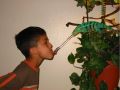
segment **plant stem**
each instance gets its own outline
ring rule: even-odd
[[[75,66],[74,64],[72,65],[76,68],[83,69],[82,67]]]
[[[89,21],[89,17],[88,12],[87,0],[86,1],[86,11],[87,19],[87,23]]]

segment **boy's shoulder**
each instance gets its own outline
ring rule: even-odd
[[[13,72],[14,73],[16,74],[16,79],[18,80],[26,86],[37,85],[38,85],[39,81],[39,70],[33,70],[35,69],[31,66],[30,62],[29,64],[26,60],[24,61],[23,61],[17,66]]]
[[[25,88],[23,87],[27,88],[30,87],[34,87],[34,85],[38,86],[39,82],[39,71],[37,71],[33,70],[29,63],[25,62],[27,61],[22,61],[15,69],[12,73],[5,75],[0,79],[0,90],[14,90],[12,89],[17,90],[20,88]]]

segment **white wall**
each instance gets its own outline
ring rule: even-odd
[[[83,15],[85,15],[85,10],[80,8],[81,7],[76,7],[77,3],[73,0],[0,0],[0,75],[6,74],[7,73],[13,70],[24,58],[21,53],[17,49],[15,45],[14,38],[15,34],[22,30],[23,29],[29,26],[38,26],[44,28],[47,32],[49,38],[54,47],[52,48],[54,49],[62,43],[71,33],[74,28],[75,27],[71,26],[67,28],[65,25],[69,21],[77,23],[81,23]],[[79,72],[78,70],[74,68],[69,64],[67,60],[67,56],[73,51],[74,53],[76,47],[79,47],[73,43],[78,39],[74,38],[69,42],[61,49],[55,57],[53,61],[45,61],[40,67],[41,70],[40,75],[40,89],[38,90],[69,90],[73,87],[69,79],[69,75],[74,71]],[[99,16],[100,12],[100,8],[98,7],[90,14],[93,16]],[[110,7],[109,7],[108,11],[112,11],[114,9]],[[117,16],[113,16],[118,18],[118,14]]]

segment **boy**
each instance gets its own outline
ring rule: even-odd
[[[22,63],[18,65],[13,72],[1,77],[0,80],[0,90],[38,90],[39,80],[39,67],[44,60],[45,59],[47,59],[52,60],[55,54],[54,53],[52,49],[52,47],[51,43],[50,43],[46,33],[42,28],[38,27],[28,27],[16,35],[15,38],[16,43],[17,47],[25,57],[25,60],[21,62]]]

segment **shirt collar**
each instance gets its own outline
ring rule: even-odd
[[[22,61],[29,66],[32,70],[37,71],[40,69],[35,67],[34,67],[32,63],[27,60]]]

